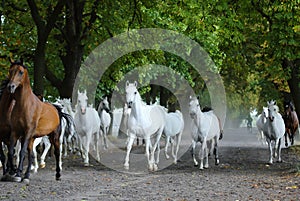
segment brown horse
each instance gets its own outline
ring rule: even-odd
[[[3,176],[4,174],[5,176],[8,171],[8,169],[13,169],[13,166],[12,168],[8,168],[6,162],[6,157],[3,151],[2,142],[6,145],[8,146],[10,137],[11,129],[9,124],[10,116],[13,107],[15,103],[15,102],[12,97],[12,96],[6,89],[7,83],[8,85],[8,80],[4,80],[1,85],[0,90],[0,140],[0,159],[3,166]],[[1,179],[1,180],[5,180],[5,179],[4,175]]]
[[[13,180],[14,181],[21,182],[21,174],[23,170],[23,166],[26,150],[28,151],[28,167],[24,176],[24,181],[29,182],[30,171],[32,162],[32,151],[34,139],[42,136],[49,135],[51,143],[54,145],[55,150],[54,150],[56,161],[56,180],[59,180],[61,175],[60,172],[61,170],[59,165],[60,149],[60,144],[59,140],[60,134],[60,115],[58,110],[51,104],[40,101],[36,95],[32,92],[27,67],[21,62],[13,62],[10,67],[9,72],[9,82],[7,85],[7,89],[15,100],[15,104],[12,110],[10,122],[11,128],[10,142],[8,154],[8,159],[9,167],[13,167],[13,162],[14,146],[17,140],[20,139],[21,143],[20,161]]]
[[[285,109],[283,117],[285,125],[286,130],[285,133],[285,144],[286,148],[288,146],[287,137],[288,135],[291,145],[295,144],[294,143],[294,139],[295,133],[297,131],[299,124],[298,118],[295,110],[293,105],[291,101],[286,102],[285,100],[284,106],[285,104]]]

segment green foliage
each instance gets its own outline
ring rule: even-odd
[[[110,38],[131,29],[147,28],[151,27],[171,30],[181,33],[199,43],[210,56],[215,64],[215,68],[210,70],[221,74],[226,89],[229,118],[238,119],[248,114],[251,109],[264,107],[267,100],[276,99],[279,104],[283,101],[283,94],[291,92],[287,82],[291,77],[292,69],[282,65],[284,59],[292,61],[300,58],[300,9],[298,0],[282,1],[259,0],[245,1],[240,0],[234,1],[222,0],[212,1],[204,0],[200,2],[195,0],[172,1],[174,0],[158,1],[135,0],[125,1],[121,0],[113,1],[106,0],[97,5],[97,20],[93,23],[89,32],[81,38],[80,44],[84,47],[82,62],[99,45]],[[201,96],[201,105],[210,105],[210,98],[204,81],[206,78],[199,75],[190,64],[177,55],[167,52],[152,50],[145,50],[130,53],[115,61],[106,71],[99,82],[96,94],[97,103],[103,96],[109,95],[115,90],[121,91],[125,88],[117,88],[117,84],[123,79],[126,74],[137,68],[140,77],[136,78],[140,86],[147,85],[141,89],[141,95],[147,94],[150,90],[148,83],[164,75],[164,71],[148,74],[151,64],[163,65],[173,69],[189,82],[197,94]],[[37,31],[29,12],[26,0],[15,1],[5,2],[0,9],[1,21],[0,76],[2,80],[7,74],[8,63],[6,57],[12,57],[16,59],[22,57],[30,64],[33,58],[34,50],[37,40]],[[47,41],[46,54],[46,60],[47,66],[59,80],[67,76],[61,58],[68,53],[67,42],[63,40],[63,34],[58,28],[63,22],[65,18],[65,9],[57,24],[57,28],[52,31]],[[53,8],[55,1],[40,1],[37,6],[42,17],[46,13],[48,8]],[[84,8],[81,14],[87,16],[92,12],[94,1],[84,2]],[[46,81],[46,95],[58,96],[58,91]],[[84,27],[89,24],[89,18],[84,17],[81,26]],[[174,77],[168,76],[164,78],[166,82],[173,83]],[[184,50],[188,55],[192,50]]]

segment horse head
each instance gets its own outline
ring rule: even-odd
[[[139,98],[139,94],[137,88],[137,84],[136,80],[134,83],[129,83],[129,81],[127,81],[126,84],[125,88],[126,92],[126,101],[129,109],[130,108],[131,108],[134,103],[136,102],[137,98],[138,96]]]
[[[271,100],[273,101],[267,102],[268,104],[268,117],[271,122],[273,122],[275,117],[275,113],[276,115],[278,111],[279,112],[278,106],[276,105],[276,101],[275,101]]]
[[[190,96],[189,111],[189,115],[190,113],[191,118],[194,118],[198,112],[200,108],[198,107],[200,107],[197,97],[194,97]]]
[[[86,109],[88,104],[88,98],[86,94],[86,89],[82,94],[79,90],[78,92],[77,105],[78,109],[82,112],[80,113],[84,115],[86,113]]]
[[[102,100],[101,105],[102,109],[106,110],[108,113],[110,110],[109,103],[107,97],[106,97]]]
[[[20,61],[14,62],[11,61],[11,65],[9,71],[9,81],[7,85],[7,87],[8,91],[12,94],[16,92],[15,91],[19,86],[23,86],[26,82],[29,87],[30,85],[27,67],[21,62]]]

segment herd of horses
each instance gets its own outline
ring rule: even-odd
[[[0,179],[18,182],[28,182],[33,161],[35,158],[35,172],[37,168],[37,154],[35,148],[42,140],[48,149],[53,145],[56,164],[56,180],[60,180],[62,165],[62,143],[71,142],[79,147],[85,165],[89,166],[89,155],[90,143],[94,142],[94,148],[96,152],[96,160],[100,162],[99,141],[102,134],[104,148],[108,150],[107,136],[111,121],[108,101],[105,97],[99,105],[98,111],[92,106],[88,104],[88,98],[86,92],[78,92],[77,104],[74,113],[69,99],[64,99],[53,104],[41,101],[32,91],[27,68],[22,62],[11,62],[8,78],[1,83],[0,96],[0,157],[3,168],[3,177]],[[127,147],[124,165],[124,169],[129,169],[130,153],[135,139],[142,138],[145,142],[145,151],[149,170],[154,172],[158,169],[160,150],[160,137],[165,134],[165,155],[168,160],[168,146],[171,142],[173,162],[177,162],[177,156],[184,127],[184,120],[181,111],[169,112],[165,108],[157,104],[149,105],[143,102],[138,90],[137,82],[131,83],[127,81],[125,86],[126,96],[126,103],[124,109],[126,116]],[[215,165],[219,165],[218,148],[219,140],[222,139],[222,130],[220,121],[212,109],[202,110],[197,97],[189,97],[189,113],[192,120],[191,130],[192,142],[192,155],[194,164],[199,165],[195,155],[196,144],[200,143],[199,157],[200,161],[199,169],[209,168],[208,157],[211,149],[213,150]],[[295,110],[291,102],[285,103],[285,113],[281,115],[275,101],[270,101],[257,120],[257,127],[259,131],[269,145],[270,155],[269,163],[273,164],[273,154],[272,141],[275,141],[275,155],[281,163],[281,141],[285,135],[285,145],[288,146],[288,139],[293,146],[295,134],[299,124]],[[28,156],[27,168],[23,176],[23,169],[26,152]],[[7,154],[4,153],[3,144],[8,148]],[[18,155],[15,166],[14,155]],[[48,150],[44,150],[43,156],[44,158]]]

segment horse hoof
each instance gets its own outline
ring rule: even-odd
[[[84,167],[89,167],[89,163],[84,163]]]
[[[215,165],[219,165],[219,159],[218,158],[215,162]]]
[[[24,178],[23,181],[23,183],[28,185],[30,182],[31,181],[27,178]]]
[[[60,177],[56,177],[56,181],[61,181],[61,178]]]
[[[129,170],[129,165],[124,165],[124,169]]]
[[[38,166],[42,169],[45,168],[46,164],[40,164],[40,166]]]
[[[154,164],[153,167],[153,171],[157,171],[158,169],[158,168],[157,164]]]
[[[11,176],[8,174],[6,174],[1,177],[1,181],[10,181]]]
[[[204,170],[204,168],[203,167],[199,167],[199,170]]]
[[[21,182],[22,180],[22,178],[18,176],[13,177],[11,178],[13,182]]]

